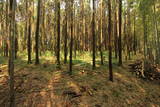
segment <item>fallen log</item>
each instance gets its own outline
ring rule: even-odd
[[[82,95],[73,91],[69,90],[68,91],[64,91],[62,95],[65,95],[66,97],[66,95],[71,97],[72,98],[78,97],[82,96]]]

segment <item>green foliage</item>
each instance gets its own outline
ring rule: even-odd
[[[144,14],[142,15],[147,15],[147,14],[151,13],[151,7],[154,1],[155,0],[140,0],[139,3],[139,7],[140,13]]]

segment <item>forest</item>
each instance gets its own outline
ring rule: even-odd
[[[0,0],[0,107],[160,107],[160,0]]]

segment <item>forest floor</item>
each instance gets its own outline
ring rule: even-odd
[[[145,80],[138,78],[130,72],[129,73],[128,64],[133,62],[134,60],[124,62],[123,67],[118,67],[113,61],[114,82],[110,82],[108,79],[109,75],[107,62],[106,61],[102,67],[97,61],[97,66],[96,70],[92,70],[91,62],[91,58],[89,54],[88,55],[84,55],[80,57],[73,61],[74,63],[73,70],[73,74],[71,77],[68,73],[68,64],[61,64],[61,71],[56,68],[55,60],[50,56],[44,55],[46,56],[41,57],[41,64],[37,66],[33,64],[27,64],[26,57],[20,56],[15,62],[15,91],[16,103],[17,107],[160,107],[160,82],[154,81]],[[5,107],[8,105],[9,95],[8,79],[7,66],[7,58],[1,57],[0,58],[2,62],[0,69],[1,70],[0,75],[0,107]]]

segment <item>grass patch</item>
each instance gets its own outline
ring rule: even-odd
[[[72,106],[79,106],[79,105],[83,107],[88,106],[95,107],[93,106],[116,107],[126,107],[130,106],[134,107],[147,105],[152,106],[160,106],[160,91],[159,84],[155,84],[152,82],[143,80],[138,78],[130,73],[127,68],[128,62],[124,62],[123,67],[117,66],[117,60],[113,57],[113,70],[114,82],[110,82],[108,79],[109,75],[107,58],[108,56],[108,52],[104,52],[105,61],[104,65],[100,65],[100,58],[98,54],[96,62],[96,70],[92,70],[92,54],[87,52],[82,52],[84,53],[77,52],[77,57],[73,59],[73,74],[71,77],[68,73],[69,61],[67,64],[63,64],[63,56],[61,59],[61,69],[57,69],[56,59],[51,52],[45,52],[45,54],[40,57],[40,65],[34,65],[34,57],[32,58],[33,64],[27,64],[27,57],[26,53],[22,54],[19,54],[17,60],[15,60],[16,87],[19,82],[24,80],[23,84],[20,87],[16,94],[16,97],[20,97],[24,101],[20,101],[19,106],[25,105],[23,102],[29,105],[28,101],[31,100],[41,105],[46,104],[50,101],[55,106],[54,104],[65,105],[69,104]],[[4,67],[3,69],[7,71],[7,58],[0,57],[1,62]],[[3,95],[7,89],[6,88],[7,85],[5,86],[0,85],[1,89],[0,94],[0,98],[3,98],[2,94]],[[73,95],[67,95],[62,94],[67,91],[81,96],[73,98]],[[7,79],[1,78],[0,82],[7,83]],[[16,100],[19,101],[19,99]]]

